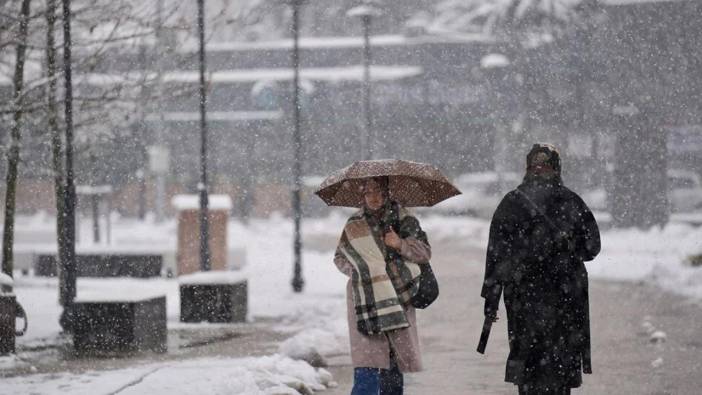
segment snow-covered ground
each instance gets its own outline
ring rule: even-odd
[[[634,229],[614,229],[604,232],[602,236],[602,252],[595,260],[587,265],[590,277],[627,281],[642,281],[656,285],[666,290],[702,301],[702,267],[694,267],[689,264],[688,258],[693,255],[702,254],[702,227],[672,223],[662,229],[656,228],[645,231]]]
[[[205,389],[210,393],[296,393],[329,385],[332,379],[325,370],[316,369],[297,359],[324,358],[348,354],[348,339],[345,309],[345,277],[338,272],[332,262],[335,243],[343,226],[347,212],[339,211],[325,218],[306,219],[303,223],[303,233],[306,241],[303,258],[304,293],[296,294],[291,291],[292,265],[292,225],[289,219],[279,216],[252,220],[247,224],[230,220],[228,238],[231,246],[246,246],[247,263],[242,272],[249,280],[249,311],[251,320],[261,317],[276,318],[276,330],[290,334],[289,338],[279,345],[279,353],[268,357],[237,359],[212,358],[182,362],[154,363],[128,369],[77,374],[30,375],[4,380],[0,393],[99,393],[112,393],[117,390],[138,382],[139,392],[157,393],[182,393],[201,392]],[[610,230],[602,232],[603,250],[596,260],[586,264],[592,278],[647,282],[702,301],[702,268],[691,267],[685,260],[691,255],[702,253],[702,227],[672,223],[667,228],[644,231],[634,229]],[[21,347],[56,342],[59,332],[58,319],[60,311],[56,279],[18,275],[15,279],[15,293],[28,312],[30,323],[28,333],[17,341]],[[79,278],[78,295],[98,292],[130,294],[146,291],[167,294],[169,328],[183,326],[179,321],[178,280],[165,278],[147,279],[107,279]],[[474,218],[437,216],[428,211],[419,215],[432,243],[440,244],[444,241],[468,243],[479,248],[487,244],[489,221]],[[173,248],[176,227],[172,220],[159,224],[151,222],[134,225],[134,220],[117,220],[113,228],[113,240],[124,245],[147,245],[157,250]],[[46,219],[20,218],[19,228],[28,232],[37,223],[45,224]],[[1,358],[0,369],[16,366],[23,361]],[[207,382],[196,371],[208,366]]]
[[[302,361],[298,361],[279,355],[257,358],[204,358],[179,362],[146,364],[125,369],[76,373],[50,374],[39,374],[3,379],[0,394],[62,394],[81,395],[110,394],[214,394],[220,395],[239,394],[272,394],[279,395],[308,394],[334,385],[331,374],[323,369],[317,369]]]
[[[206,388],[208,393],[247,394],[265,393],[286,394],[308,393],[331,384],[331,375],[322,369],[315,369],[305,362],[292,360],[287,355],[299,358],[314,352],[323,357],[348,353],[347,329],[345,323],[345,280],[332,263],[332,251],[305,250],[303,261],[305,292],[299,295],[292,292],[290,282],[292,275],[292,226],[289,220],[278,216],[253,221],[246,225],[236,221],[229,222],[229,246],[246,247],[247,265],[240,271],[249,281],[249,320],[260,317],[279,319],[276,330],[290,334],[291,338],[280,348],[280,353],[269,357],[240,359],[205,359],[196,361],[146,365],[133,369],[92,372],[80,375],[62,374],[24,376],[3,381],[0,394],[39,393],[111,393],[135,381],[139,381],[138,393],[149,387],[146,393],[166,393],[150,390],[154,388],[169,388],[168,393],[197,393]],[[26,336],[16,339],[20,348],[59,343],[59,314],[57,279],[21,275],[18,271],[15,277],[15,294],[27,311],[30,321]],[[85,295],[106,295],[163,294],[167,296],[168,328],[180,328],[188,325],[179,322],[179,292],[177,279],[159,278],[149,279],[117,278],[78,278],[78,299]],[[113,238],[117,244],[149,246],[156,252],[173,248],[175,236],[174,221],[127,226],[118,219],[113,226]],[[332,216],[320,221],[305,221],[303,232],[334,238],[344,221],[342,216]],[[46,218],[20,218],[23,223],[17,226],[27,231],[39,223],[38,231],[50,231]],[[22,359],[0,357],[0,369],[8,369],[22,365]],[[196,366],[200,369],[207,365],[213,371],[199,380]],[[35,246],[51,250],[51,245]],[[140,379],[149,372],[148,379]]]

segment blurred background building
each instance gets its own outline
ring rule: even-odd
[[[498,175],[495,196],[519,181],[527,148],[535,141],[551,141],[563,150],[565,181],[599,210],[610,211],[621,225],[663,224],[672,210],[702,210],[702,200],[672,198],[672,190],[698,188],[702,157],[702,30],[697,17],[702,14],[702,2],[693,0],[665,1],[429,1],[416,0],[379,2],[384,12],[371,24],[371,90],[376,157],[394,157],[435,163],[454,178],[473,173]],[[210,1],[211,26],[207,51],[211,181],[213,193],[227,193],[235,200],[234,216],[267,215],[274,211],[288,213],[292,155],[292,81],[289,15],[283,3]],[[98,92],[124,78],[146,77],[129,105],[99,138],[86,137],[76,163],[80,184],[112,185],[112,208],[127,216],[157,210],[159,200],[168,202],[173,194],[196,190],[198,140],[197,47],[187,26],[188,4],[172,18],[186,28],[164,29],[158,39],[144,40],[125,46],[106,47],[95,60],[77,69],[79,92]],[[359,1],[308,2],[303,8],[301,49],[303,172],[307,190],[303,201],[306,215],[323,214],[327,209],[309,195],[324,174],[361,158],[360,146],[364,128],[363,103],[363,43],[361,24],[344,13]],[[42,122],[34,122],[26,134],[17,203],[19,212],[54,211],[50,148]],[[1,97],[10,97],[11,78],[0,78]],[[89,137],[96,126],[85,126],[83,133]],[[162,177],[165,192],[158,192],[158,177]],[[7,123],[0,126],[3,139],[8,133]],[[165,175],[157,169],[165,161]],[[641,212],[654,213],[641,220]],[[685,208],[676,201],[692,202]]]

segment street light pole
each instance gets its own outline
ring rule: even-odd
[[[363,102],[365,118],[365,129],[364,134],[365,140],[362,144],[362,151],[365,159],[373,159],[374,155],[373,150],[375,139],[372,122],[371,93],[370,66],[372,61],[371,56],[370,31],[370,26],[372,17],[381,15],[381,11],[369,3],[352,8],[347,12],[347,16],[352,17],[360,17],[362,22],[364,39],[363,56]]]
[[[294,269],[293,278],[291,284],[294,292],[298,293],[303,291],[304,284],[304,280],[302,276],[302,262],[301,252],[302,248],[301,231],[301,221],[302,217],[301,206],[301,134],[300,129],[301,129],[299,69],[299,9],[303,0],[292,0],[292,24],[293,46],[292,56],[293,76],[293,116],[294,120],[293,138],[294,160],[292,172],[293,178],[292,205],[294,221],[294,238],[293,242],[294,258]]]
[[[198,0],[198,22],[199,44],[200,86],[199,85],[200,103],[200,178],[198,186],[200,208],[199,212],[200,232],[200,265],[202,271],[209,271],[211,267],[209,244],[208,197],[207,158],[207,138],[206,105],[207,100],[206,93],[206,89],[205,72],[206,68],[204,28],[204,0]]]
[[[371,102],[371,93],[370,70],[371,58],[370,35],[370,30],[371,14],[366,14],[361,16],[364,33],[364,65],[364,77],[363,81],[364,97],[365,129],[367,138],[366,157],[365,159],[373,159],[373,143],[375,139],[373,133],[372,125]]]
[[[157,71],[157,82],[156,86],[158,102],[156,108],[159,118],[155,132],[155,142],[156,151],[162,153],[167,150],[166,146],[164,129],[166,126],[164,112],[164,105],[163,101],[165,100],[163,75],[164,71],[164,60],[167,53],[163,50],[167,44],[164,39],[164,0],[157,0],[156,5],[156,12],[157,16],[156,27],[156,52],[157,59],[156,63]],[[161,222],[164,218],[165,195],[167,168],[163,171],[155,172],[155,216],[156,222]]]
[[[63,330],[69,332],[73,330],[73,305],[76,294],[76,260],[75,245],[76,223],[75,217],[76,199],[73,165],[73,113],[72,74],[72,56],[71,51],[72,47],[71,34],[71,0],[63,0],[62,6],[63,18],[63,34],[64,38],[63,47],[63,60],[65,91],[65,98],[64,111],[66,128],[65,133],[65,169],[66,173],[64,197],[64,224],[63,235],[59,235],[59,238],[63,237],[65,241],[63,252],[59,258],[62,267],[59,272],[60,278],[60,301],[63,307],[63,311],[60,320],[60,324]]]

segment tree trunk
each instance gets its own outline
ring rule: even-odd
[[[66,215],[64,198],[66,189],[65,188],[64,156],[63,142],[58,123],[56,60],[57,53],[55,43],[56,0],[47,0],[46,18],[47,22],[47,47],[46,51],[48,84],[47,89],[47,99],[48,125],[51,138],[52,158],[53,173],[54,173],[56,213],[57,224],[58,268],[64,267],[67,260],[67,250],[68,250],[65,227],[65,221]]]
[[[13,254],[14,232],[16,187],[18,175],[18,167],[20,156],[21,124],[24,108],[24,94],[23,90],[25,57],[27,44],[28,28],[30,9],[30,0],[23,0],[21,4],[20,19],[20,26],[17,39],[16,60],[13,81],[14,88],[13,97],[13,105],[14,109],[13,122],[11,129],[11,142],[8,154],[8,165],[6,179],[5,214],[2,253],[2,271],[11,276],[13,272]]]

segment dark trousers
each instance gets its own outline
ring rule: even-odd
[[[391,365],[390,369],[367,368],[363,367],[354,369],[354,384],[351,395],[403,395],[403,385],[404,383],[403,376],[393,358],[391,361]]]
[[[518,385],[518,394],[521,395],[571,395],[571,388],[565,386],[559,387],[543,387],[537,386],[535,387],[527,385]]]

